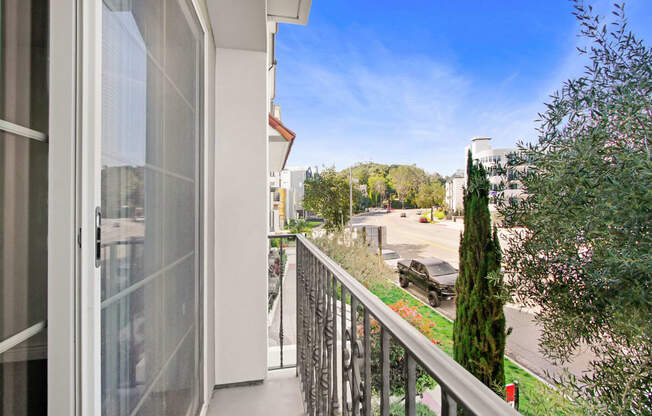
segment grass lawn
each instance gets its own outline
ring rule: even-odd
[[[582,413],[566,400],[557,392],[553,390],[516,364],[505,358],[505,380],[508,385],[517,379],[520,386],[520,405],[519,412],[525,415],[577,415]],[[436,323],[434,330],[438,338],[438,346],[449,356],[453,357],[453,323],[434,311],[429,307],[394,285],[374,285],[370,290],[386,304],[393,304],[401,300],[412,306],[417,306],[419,311],[423,316]]]

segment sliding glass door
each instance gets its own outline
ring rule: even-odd
[[[47,253],[48,183],[48,145],[47,141],[48,121],[48,0],[0,0],[0,416],[46,415],[47,393]]]
[[[197,413],[200,402],[200,222],[200,180],[202,31],[189,1],[179,0],[104,0],[102,17],[101,250],[101,406],[103,415],[189,415]]]

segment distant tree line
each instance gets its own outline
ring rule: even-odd
[[[396,208],[427,208],[443,205],[445,196],[444,179],[437,173],[429,174],[415,165],[387,165],[369,162],[355,164],[351,169],[347,168],[337,172],[334,167],[324,168],[320,173],[305,181],[303,208],[313,211],[324,218],[326,229],[339,229],[348,222],[350,214],[350,179],[353,179],[352,199],[354,213],[361,212],[370,207],[380,207],[390,205]]]
[[[370,162],[355,164],[352,168],[352,173],[358,185],[365,185],[366,191],[367,206],[373,206],[377,207],[391,205],[395,207],[416,208],[429,208],[433,206],[442,206],[445,198],[444,178],[437,173],[429,174],[415,165],[388,165]],[[348,168],[341,172],[348,174]]]

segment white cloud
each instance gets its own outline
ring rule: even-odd
[[[512,147],[518,140],[534,140],[537,114],[545,109],[543,102],[563,81],[580,73],[585,61],[577,56],[577,26],[568,32],[569,42],[565,54],[556,62],[550,64],[549,76],[524,89],[521,71],[516,67],[494,85],[482,85],[466,70],[427,56],[407,56],[399,51],[391,50],[378,41],[378,37],[358,26],[343,30],[320,26],[317,31],[309,27],[298,36],[295,32],[285,37],[281,31],[277,48],[279,58],[277,102],[283,107],[284,122],[299,134],[289,161],[289,165],[335,165],[340,169],[360,160],[371,160],[387,163],[415,163],[427,170],[448,174],[461,167],[464,160],[463,150],[473,136],[486,135],[494,138],[494,147]]]

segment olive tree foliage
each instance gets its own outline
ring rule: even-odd
[[[328,230],[337,230],[341,229],[342,225],[347,223],[349,219],[350,192],[348,179],[343,175],[337,173],[334,168],[328,168],[323,170],[312,178],[308,179],[304,182],[304,198],[303,202],[304,208],[316,213],[324,218],[324,227]]]
[[[510,161],[518,172],[526,196],[522,201],[505,203],[499,208],[511,230],[503,259],[507,288],[518,301],[538,307],[537,321],[542,325],[541,348],[550,357],[562,363],[567,362],[581,345],[588,345],[597,358],[590,363],[590,372],[578,379],[566,373],[557,380],[565,391],[572,391],[580,402],[588,402],[596,414],[652,414],[652,163],[650,157],[650,139],[652,132],[652,50],[628,30],[622,4],[613,5],[615,18],[608,26],[588,7],[576,0],[574,13],[581,25],[581,34],[589,43],[587,48],[578,50],[591,60],[582,76],[565,82],[560,90],[552,95],[546,111],[540,115],[539,138],[535,144],[519,144],[519,154]]]

